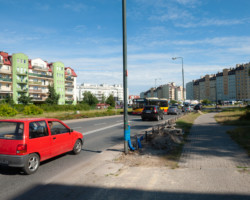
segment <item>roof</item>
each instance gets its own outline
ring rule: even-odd
[[[65,70],[65,75],[69,75],[67,73],[67,69],[70,69],[71,70],[71,74],[73,77],[77,77],[76,73],[75,72],[72,68],[68,67],[66,67]]]
[[[55,118],[23,118],[21,119],[1,119],[0,122],[2,121],[17,122],[22,122],[37,121],[47,120],[50,121],[48,120],[57,121],[61,121]]]
[[[3,64],[7,65],[11,65],[11,62],[9,58],[10,58],[12,57],[7,54],[9,53],[3,52],[1,50],[0,54],[3,58]]]

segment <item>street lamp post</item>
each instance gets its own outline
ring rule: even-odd
[[[173,57],[172,60],[181,59],[182,61],[182,75],[183,89],[183,97],[185,103],[184,89],[184,74],[183,61],[183,57]]]

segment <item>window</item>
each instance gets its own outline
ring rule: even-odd
[[[16,140],[22,140],[23,138],[23,136],[24,124],[20,122],[0,122],[0,138]]]
[[[24,63],[26,63],[26,60],[24,60]]]
[[[21,60],[17,59],[17,63],[21,62],[19,61]]]
[[[59,122],[55,121],[50,121],[48,122],[51,130],[51,134],[53,135],[67,133],[69,132],[69,129]]]
[[[29,125],[29,137],[30,139],[42,137],[48,136],[48,131],[47,126],[45,121],[34,121],[36,122],[31,122]]]

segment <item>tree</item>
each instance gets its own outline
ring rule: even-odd
[[[115,103],[114,96],[112,94],[106,99],[106,103],[110,105],[111,107],[115,107]]]
[[[4,102],[12,106],[14,105],[14,101],[12,96],[9,95],[8,94],[4,100]]]
[[[83,94],[83,103],[85,103],[91,106],[93,106],[97,104],[98,103],[98,99],[90,92],[89,91],[85,91]]]
[[[52,105],[54,105],[58,104],[58,101],[60,97],[60,95],[56,93],[56,92],[53,86],[49,85],[48,87],[49,91],[49,95],[47,99],[46,98],[45,103]]]
[[[101,103],[105,103],[106,99],[105,95],[103,93],[102,96]]]
[[[207,105],[207,104],[211,104],[211,101],[207,99],[204,99],[202,102],[202,104]]]
[[[172,105],[178,103],[176,100],[170,100],[170,104]]]
[[[18,102],[24,105],[27,105],[32,102],[32,97],[28,96],[30,95],[27,96],[23,94],[18,98]]]

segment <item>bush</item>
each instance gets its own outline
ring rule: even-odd
[[[53,105],[45,104],[41,104],[40,107],[41,108],[45,111],[47,112],[64,111],[68,111],[85,110],[90,110],[90,106],[86,104],[82,103],[84,104],[70,105]]]
[[[44,113],[42,112],[44,111],[40,108],[34,105],[28,105],[30,106],[25,106],[23,112],[25,115],[36,115]]]
[[[1,104],[0,107],[0,116],[8,117],[9,116],[14,116],[18,113],[15,109],[11,107],[7,104]]]

